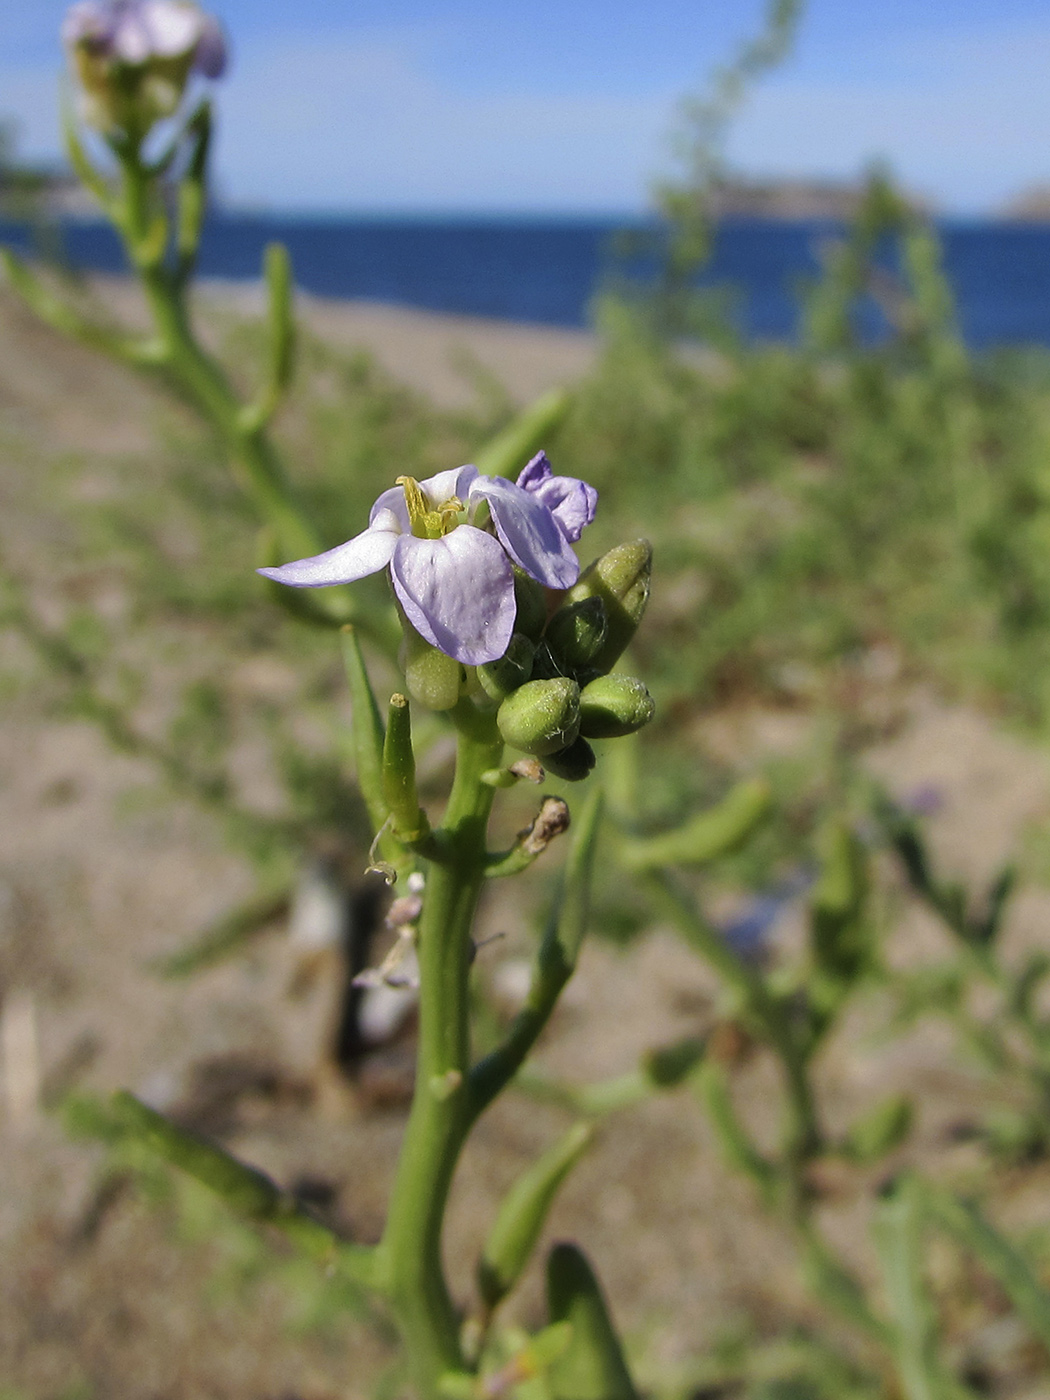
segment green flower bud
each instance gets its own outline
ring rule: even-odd
[[[607,621],[604,603],[600,597],[594,596],[564,606],[555,613],[547,627],[545,639],[553,655],[565,671],[574,673],[591,665],[605,642],[607,633]]]
[[[579,686],[567,677],[548,680],[530,681],[515,691],[504,700],[497,714],[497,723],[504,740],[515,748],[541,756],[563,749],[576,738],[579,728]]]
[[[535,651],[534,643],[525,635],[516,631],[512,636],[505,655],[495,661],[477,666],[477,678],[484,692],[494,701],[500,702],[530,679]]]
[[[425,707],[435,711],[450,710],[458,702],[466,673],[460,663],[430,645],[403,618],[404,636],[399,655],[400,664],[405,676],[406,688],[412,699]]]
[[[564,677],[564,670],[554,658],[546,641],[541,641],[535,652],[531,674],[532,679],[555,679]]]
[[[544,757],[544,766],[548,772],[567,781],[580,781],[587,777],[595,766],[596,758],[594,751],[585,738],[578,737],[573,743],[564,749]]]
[[[652,548],[648,540],[640,539],[614,548],[590,565],[565,597],[569,604],[598,596],[604,604],[607,618],[607,637],[590,663],[601,671],[608,672],[629,644],[644,613],[649,598],[652,555]]]
[[[538,641],[547,622],[548,604],[547,592],[543,585],[526,574],[518,567],[514,565],[514,591],[517,610],[515,622],[515,631],[522,633],[534,641]]]
[[[651,720],[655,711],[655,704],[645,685],[639,679],[619,674],[604,675],[588,683],[581,693],[581,711],[580,732],[590,739],[606,739],[622,737],[637,731]]]

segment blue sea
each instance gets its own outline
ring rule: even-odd
[[[274,239],[288,244],[299,286],[316,295],[394,303],[441,312],[567,327],[587,326],[593,296],[622,267],[616,248],[624,223],[608,220],[431,220],[286,218],[225,215],[209,222],[202,244],[200,270],[202,276],[229,279],[256,279],[264,246]],[[1022,343],[1050,346],[1050,227],[989,222],[948,222],[941,226],[946,270],[956,296],[960,323],[967,342],[975,349]],[[721,226],[703,282],[728,289],[736,323],[748,338],[790,340],[797,334],[801,289],[818,275],[820,249],[843,230],[830,222],[727,221]],[[113,232],[103,223],[75,222],[63,228],[67,256],[75,266],[109,272],[125,270],[123,257]],[[23,228],[0,221],[0,240],[26,248],[29,242]]]

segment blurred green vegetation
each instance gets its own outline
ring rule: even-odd
[[[630,660],[659,700],[656,724],[604,765],[611,799],[633,837],[680,822],[724,793],[740,773],[761,770],[772,792],[768,819],[702,874],[706,885],[762,886],[813,864],[829,814],[902,857],[915,893],[953,932],[968,958],[990,898],[973,907],[914,850],[918,835],[894,808],[871,831],[872,797],[854,760],[879,727],[864,717],[870,691],[904,700],[918,684],[967,699],[1042,737],[1050,703],[1047,550],[1050,497],[1050,355],[1026,348],[978,358],[959,338],[934,232],[875,174],[857,224],[825,253],[825,274],[803,293],[805,335],[798,345],[746,345],[726,320],[708,344],[668,334],[664,307],[622,288],[598,305],[601,355],[548,448],[557,470],[593,481],[602,497],[587,556],[644,533],[656,547],[653,603]],[[220,448],[175,407],[145,399],[157,448],[108,455],[86,446],[59,452],[0,428],[7,457],[20,468],[9,520],[35,524],[3,532],[7,578],[0,607],[22,644],[4,650],[4,684],[17,703],[94,720],[117,747],[151,761],[174,789],[211,809],[233,844],[265,867],[267,889],[291,878],[299,851],[327,835],[368,847],[369,831],[353,784],[345,680],[332,638],[276,609],[254,573],[257,522],[226,471]],[[893,1032],[920,1015],[941,1015],[966,1051],[998,1057],[989,1071],[1020,1105],[1009,1122],[986,1115],[971,1128],[993,1164],[1027,1165],[1045,1159],[1046,1026],[1031,1021],[1029,996],[1047,970],[984,961],[976,971],[1005,1000],[988,1021],[974,1018],[963,991],[978,975],[954,964],[895,981],[850,943],[882,932],[884,910],[865,893],[838,905],[828,873],[812,892],[815,947],[772,967],[768,984],[810,1056],[852,980],[900,1003]],[[422,478],[471,456],[514,412],[508,399],[486,380],[471,411],[445,411],[393,381],[366,355],[324,346],[306,331],[293,401],[276,428],[297,485],[331,545],[361,529],[373,498],[401,473]],[[758,1397],[880,1394],[869,1373],[807,1333],[761,1341],[749,1332],[738,1348],[730,1339],[681,1384]],[[272,1278],[265,1252],[246,1231],[217,1229],[215,1208],[192,1190],[176,1212],[187,1239],[211,1241],[215,1297],[249,1299]],[[909,1102],[887,1099],[819,1151],[859,1167],[893,1153],[911,1128]],[[772,756],[713,747],[709,722],[748,711],[803,717],[805,738]],[[596,896],[595,923],[605,935],[627,940],[653,922],[651,893],[610,870]],[[326,1335],[353,1301],[324,1279],[307,1288],[291,1259],[281,1264],[297,1303],[287,1325]],[[249,383],[266,348],[254,326],[212,309],[225,360]],[[704,1084],[728,1140],[744,1142],[732,1117],[732,1068],[706,1062]],[[439,721],[420,735],[422,787],[443,785]],[[825,947],[830,916],[838,916],[850,975]],[[871,344],[858,327],[873,305],[883,312],[885,335]],[[993,1265],[1015,1257],[977,1230]],[[886,1236],[908,1202],[888,1201]],[[1035,1047],[1004,1059],[1023,1031]],[[382,578],[356,585],[382,599]],[[398,683],[378,661],[377,684]]]
[[[961,344],[933,230],[876,174],[855,227],[825,253],[825,274],[803,293],[805,334],[800,345],[745,345],[726,324],[717,349],[667,337],[647,296],[611,293],[597,305],[603,352],[548,449],[557,469],[592,481],[600,491],[599,517],[584,543],[595,554],[626,538],[648,534],[657,552],[653,604],[631,661],[658,699],[658,719],[647,736],[646,811],[659,823],[722,791],[733,761],[680,762],[698,717],[748,705],[820,717],[806,753],[767,761],[780,812],[773,833],[741,859],[754,879],[791,848],[842,774],[842,754],[859,744],[856,697],[873,683],[900,689],[922,679],[1041,734],[1050,716],[1050,354],[1031,348],[975,357]],[[225,470],[217,447],[173,410],[159,407],[160,450],[114,462],[110,490],[79,500],[85,459],[75,452],[43,464],[36,505],[61,523],[62,561],[19,558],[19,541],[8,541],[10,619],[29,618],[43,666],[20,670],[32,693],[99,718],[106,705],[150,716],[140,732],[175,784],[222,811],[234,841],[265,859],[321,829],[362,829],[341,733],[333,732],[330,705],[344,687],[328,638],[292,624],[271,606],[253,571],[256,525]],[[446,412],[388,378],[366,354],[337,351],[304,335],[294,401],[277,428],[298,487],[331,544],[358,531],[376,494],[402,472],[422,477],[470,455],[512,415],[510,401],[487,383],[471,411]],[[280,801],[248,801],[230,763],[245,747],[263,752],[284,793]],[[254,326],[228,316],[223,354],[249,381],[265,348]],[[859,312],[875,299],[885,313],[885,335],[872,345],[858,331]],[[44,623],[33,592],[44,585],[53,597],[78,598]],[[243,683],[252,657],[271,664],[270,682]],[[383,579],[356,584],[379,600]],[[104,601],[116,589],[125,602],[116,611]],[[134,735],[110,735],[134,751]]]

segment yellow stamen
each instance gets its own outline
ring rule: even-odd
[[[417,538],[438,539],[448,533],[460,523],[459,517],[464,508],[462,503],[455,495],[433,509],[429,501],[416,479],[409,476],[399,476],[395,483],[403,487],[412,532]]]
[[[397,478],[395,484],[403,487],[412,533],[421,538],[426,538],[430,535],[427,526],[427,518],[430,513],[427,500],[417,480],[410,476],[404,475]]]

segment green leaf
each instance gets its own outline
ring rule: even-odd
[[[66,96],[62,103],[62,121],[64,142],[69,163],[78,179],[89,191],[106,214],[112,218],[113,199],[111,187],[89,158],[81,142],[71,101]]]
[[[923,1250],[924,1202],[918,1184],[907,1177],[897,1184],[891,1195],[881,1202],[872,1227],[893,1319],[890,1335],[900,1383],[906,1400],[958,1400],[971,1393],[949,1374],[940,1356],[937,1316],[923,1274]]]
[[[185,277],[195,263],[207,207],[207,168],[212,132],[211,104],[204,100],[193,114],[185,128],[185,135],[190,144],[190,153],[185,172],[178,185],[178,198],[176,249],[180,276]]]
[[[389,811],[383,787],[383,763],[384,729],[379,709],[368,675],[357,634],[352,626],[346,624],[341,631],[342,656],[350,691],[352,707],[353,742],[358,786],[366,803],[374,834],[381,830],[387,819]]]
[[[504,1198],[488,1237],[478,1267],[478,1282],[481,1295],[488,1308],[494,1308],[514,1287],[528,1263],[560,1186],[593,1140],[593,1126],[578,1122],[521,1175]]]
[[[853,1160],[862,1163],[874,1163],[899,1146],[909,1134],[914,1120],[914,1107],[911,1099],[903,1095],[894,1095],[884,1100],[858,1119],[846,1134],[844,1149]]]
[[[548,1309],[551,1323],[564,1322],[571,1324],[572,1332],[567,1348],[550,1368],[549,1384],[554,1400],[639,1400],[624,1359],[621,1345],[597,1279],[582,1251],[572,1243],[562,1243],[554,1247],[548,1257],[547,1274]]]
[[[834,982],[849,985],[869,966],[872,954],[871,929],[866,913],[870,882],[866,848],[846,822],[836,821],[825,834],[825,848],[820,877],[810,899],[813,952],[818,969]]]
[[[1032,1266],[1017,1247],[994,1227],[975,1202],[959,1199],[940,1189],[926,1184],[924,1192],[932,1218],[957,1239],[959,1243],[971,1251],[999,1282],[1019,1315],[1050,1352],[1050,1292],[1042,1284]]]
[[[718,805],[698,815],[677,830],[645,839],[625,840],[621,847],[621,859],[628,870],[639,871],[675,864],[706,864],[737,849],[764,819],[770,810],[770,789],[762,779],[744,781],[734,787]]]
[[[568,413],[572,400],[567,391],[560,388],[547,392],[528,406],[505,428],[475,455],[474,461],[482,475],[514,478],[557,429]]]

